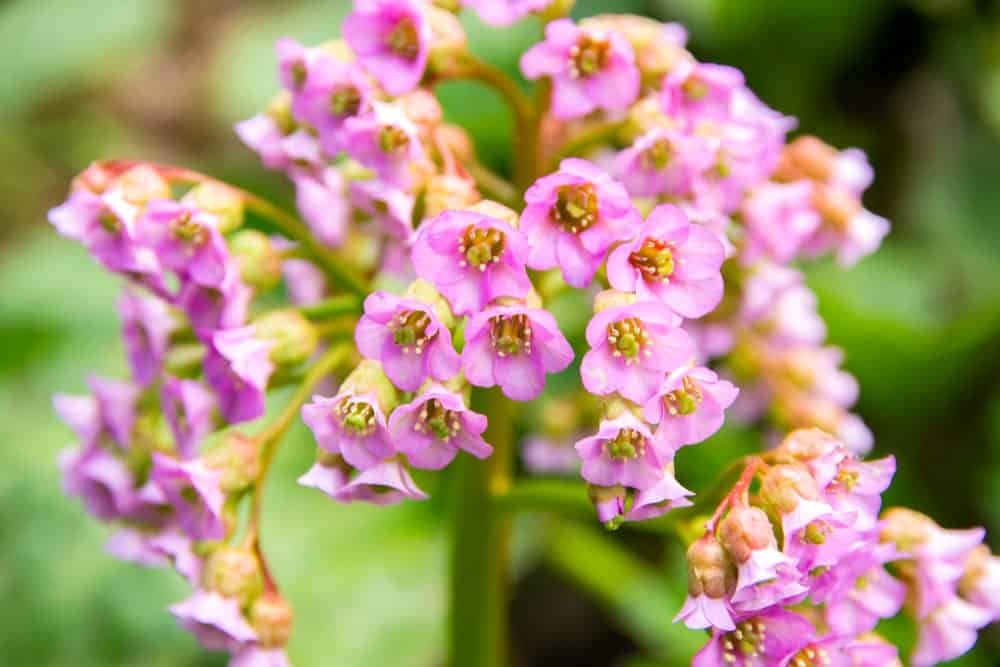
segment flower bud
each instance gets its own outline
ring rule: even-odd
[[[169,184],[154,168],[147,165],[139,165],[124,172],[114,184],[120,189],[123,199],[134,206],[141,206],[152,200],[170,198]]]
[[[239,259],[240,276],[243,282],[262,291],[273,288],[280,281],[282,276],[281,257],[268,237],[260,231],[248,229],[238,232],[229,238],[229,248],[231,253]]]
[[[552,0],[546,8],[539,13],[539,14],[544,23],[561,18],[569,15],[575,4],[576,0]]]
[[[433,217],[446,210],[458,210],[467,208],[480,199],[480,195],[474,183],[471,179],[454,175],[444,174],[435,174],[428,179],[424,203],[426,217]]]
[[[474,144],[471,138],[465,130],[458,126],[444,123],[435,130],[435,138],[438,144],[450,152],[454,159],[461,163],[466,163],[473,159],[474,155]]]
[[[595,314],[609,308],[621,306],[629,305],[635,302],[637,298],[635,294],[616,290],[605,290],[598,293],[594,299],[594,310]]]
[[[71,187],[72,191],[81,190],[87,190],[96,194],[100,194],[107,190],[114,180],[114,176],[111,171],[98,162],[90,163],[90,165],[73,179]]]
[[[726,551],[736,563],[743,563],[750,559],[752,552],[770,547],[776,547],[777,543],[773,527],[765,512],[755,507],[738,506],[732,508],[719,526],[719,539]]]
[[[894,507],[885,511],[881,517],[882,521],[881,541],[894,543],[900,552],[909,552],[930,540],[933,532],[937,526],[933,520],[923,514],[906,508]]]
[[[549,436],[555,439],[569,438],[577,428],[578,416],[578,408],[575,402],[567,398],[554,398],[547,401],[544,405],[541,417],[543,431]]]
[[[668,127],[673,124],[663,112],[663,107],[657,96],[651,95],[641,99],[629,109],[626,124],[622,131],[623,137],[629,141],[633,141],[650,130],[659,127]]]
[[[463,26],[455,14],[449,11],[435,7],[428,7],[426,11],[427,20],[433,35],[428,56],[427,70],[432,73],[446,73],[453,70],[467,51],[467,39]]]
[[[268,592],[259,597],[250,608],[250,621],[258,637],[258,641],[263,648],[271,649],[284,647],[288,643],[292,629],[294,613],[290,604],[277,593]]]
[[[443,119],[444,112],[436,97],[428,91],[423,89],[417,89],[397,99],[405,114],[418,128],[422,136],[427,137],[439,126]]]
[[[412,282],[407,289],[405,296],[412,299],[416,300],[434,307],[435,314],[444,326],[450,328],[454,325],[454,316],[450,307],[447,301],[437,290],[432,284],[425,280],[419,278]]]
[[[284,309],[267,313],[254,321],[256,336],[262,340],[273,341],[269,357],[274,363],[280,365],[294,365],[306,361],[316,350],[319,338],[315,326],[303,315],[294,309]]]
[[[204,588],[215,591],[226,597],[235,598],[244,603],[258,594],[261,588],[261,576],[259,562],[255,553],[249,549],[237,547],[220,546],[209,554],[205,561],[202,575]]]
[[[838,154],[836,149],[814,136],[807,135],[796,138],[785,149],[785,154],[800,174],[812,180],[823,182],[828,180],[833,170]]]
[[[851,220],[862,210],[861,202],[857,197],[843,189],[834,187],[814,186],[813,204],[824,220],[826,222],[838,230],[845,230],[849,228]]]
[[[265,109],[265,113],[272,119],[284,135],[291,134],[295,129],[297,124],[291,111],[291,96],[288,91],[284,91],[270,100]]]
[[[184,200],[196,207],[215,216],[218,220],[218,228],[221,233],[226,234],[240,227],[244,221],[244,202],[240,194],[233,189],[223,184],[216,182],[205,182],[196,186],[184,196]]]
[[[468,207],[468,210],[483,214],[506,222],[514,228],[518,228],[519,224],[519,215],[513,210],[506,206],[492,200],[483,199]]]
[[[815,480],[807,468],[799,464],[779,464],[771,467],[764,476],[761,482],[760,497],[765,506],[768,510],[780,515],[788,514],[794,511],[801,500],[816,500],[821,496]]]
[[[220,446],[205,455],[207,465],[222,472],[220,483],[222,490],[228,494],[238,493],[246,489],[256,480],[260,473],[259,444],[256,439],[238,432],[232,432],[225,435]]]
[[[826,456],[835,451],[844,449],[843,445],[835,438],[825,431],[817,428],[806,428],[796,430],[786,436],[774,453],[784,460],[806,463]]]
[[[704,594],[713,599],[724,598],[735,588],[736,574],[733,565],[722,546],[713,536],[707,535],[692,544],[687,550],[688,572],[688,591],[692,598]]]
[[[361,395],[371,394],[375,397],[384,414],[390,414],[398,403],[398,394],[396,389],[382,369],[381,364],[374,360],[364,359],[358,365],[345,379],[341,386],[341,392],[352,391],[356,394]]]

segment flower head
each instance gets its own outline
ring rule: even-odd
[[[345,123],[345,146],[348,153],[361,164],[373,170],[379,178],[391,187],[406,188],[411,185],[410,165],[424,157],[424,151],[418,135],[417,127],[400,106],[381,102],[373,102],[371,113],[349,118]]]
[[[153,481],[164,493],[176,513],[179,525],[187,535],[196,540],[215,540],[224,537],[226,529],[222,514],[225,495],[220,486],[222,472],[208,468],[201,459],[182,462],[156,451],[153,455],[153,466],[150,474]]]
[[[212,650],[236,652],[245,644],[256,641],[256,633],[241,612],[239,600],[232,598],[227,598],[214,591],[196,590],[192,596],[182,602],[172,605],[169,609],[180,625],[193,634],[205,648]]]
[[[122,321],[122,335],[133,377],[138,384],[145,386],[152,382],[159,373],[168,348],[170,335],[178,326],[170,312],[167,304],[159,298],[138,295],[130,291],[124,291],[118,302],[118,308]]]
[[[217,228],[217,218],[198,209],[187,206],[171,200],[153,200],[136,222],[138,237],[153,250],[164,268],[176,272],[182,281],[191,281],[203,287],[220,287],[226,275],[229,255],[225,242]]]
[[[216,393],[222,415],[230,423],[237,423],[254,419],[262,415],[265,409],[265,391],[274,366],[269,357],[273,342],[257,339],[253,325],[242,328],[216,331],[212,336],[210,347],[204,362],[205,377]]]
[[[645,403],[644,415],[647,420],[658,425],[655,438],[662,446],[675,450],[682,446],[702,442],[720,429],[724,421],[724,412],[735,400],[740,390],[731,383],[721,379],[712,371],[703,367],[683,366],[666,377],[654,396]]]
[[[355,502],[366,502],[379,505],[391,505],[408,499],[422,500],[428,497],[415,483],[407,470],[399,460],[392,458],[380,462],[364,471],[354,471],[348,463],[339,457],[332,457],[332,460],[317,461],[298,481],[301,485],[319,489],[338,502],[348,503]]]
[[[631,146],[618,154],[615,163],[616,175],[632,195],[643,197],[664,195],[682,197],[691,194],[695,180],[711,167],[715,157],[708,142],[704,138],[686,134],[674,128],[657,127],[640,136]]]
[[[619,32],[579,27],[571,19],[560,19],[547,24],[545,31],[545,41],[535,45],[522,56],[520,63],[522,71],[528,79],[551,77],[553,87],[552,111],[557,117],[568,119],[584,116],[597,109],[612,111],[623,111],[635,101],[639,94],[640,78],[632,45]]]
[[[431,37],[430,27],[425,17],[422,5],[418,0],[356,0],[355,11],[346,18],[343,25],[343,33],[349,44],[358,57],[361,65],[375,77],[388,93],[395,95],[406,93],[417,85],[423,76],[426,65]]]
[[[511,25],[531,12],[536,12],[544,9],[551,4],[552,0],[462,0],[462,4],[472,8],[479,16],[483,22],[491,26],[504,27]]]
[[[486,417],[467,408],[461,396],[439,385],[431,385],[417,396],[411,403],[397,407],[390,416],[389,430],[397,450],[406,455],[409,463],[414,467],[435,470],[442,469],[454,459],[460,449],[480,459],[488,457],[492,452],[492,447],[483,440],[482,435],[487,425]]]
[[[357,64],[344,62],[328,54],[320,54],[299,71],[305,72],[302,84],[293,94],[291,109],[296,118],[315,129],[324,152],[328,155],[335,155],[345,148],[344,126],[347,119],[359,116],[369,111],[372,99],[372,85]]]
[[[329,452],[340,454],[349,464],[362,470],[371,468],[394,454],[395,450],[388,432],[384,414],[379,401],[374,394],[358,394],[348,386],[333,397],[314,396],[311,402],[302,407],[302,418],[313,432],[319,446]]]
[[[167,375],[161,393],[161,408],[174,436],[179,457],[186,460],[195,457],[200,443],[214,428],[213,420],[216,404],[215,396],[207,387],[195,380],[180,379]]]
[[[670,459],[654,445],[651,433],[646,425],[627,411],[617,418],[602,421],[597,434],[578,441],[575,447],[583,462],[581,474],[589,483],[606,487],[620,485],[644,491],[653,487],[663,478],[663,470]]]

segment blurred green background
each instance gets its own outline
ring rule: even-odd
[[[276,88],[271,43],[284,34],[314,43],[332,37],[349,4],[344,0],[7,0],[0,6],[0,198],[8,210],[0,230],[0,429],[5,464],[0,472],[0,666],[221,665],[223,658],[203,653],[163,610],[187,592],[172,574],[116,562],[102,552],[107,531],[60,494],[55,458],[70,436],[48,407],[51,391],[83,391],[85,373],[123,371],[113,307],[117,286],[75,246],[58,238],[44,222],[45,210],[61,201],[70,178],[92,159],[123,157],[182,163],[288,202],[288,184],[263,171],[230,131],[233,123],[254,113]],[[866,148],[879,174],[867,205],[895,223],[883,250],[846,274],[822,263],[809,271],[835,344],[842,345],[863,389],[860,411],[876,433],[878,451],[898,454],[900,470],[888,500],[927,511],[947,526],[985,525],[1000,542],[1000,362],[1000,11],[994,3],[969,0],[718,0],[579,1],[577,14],[628,10],[687,23],[698,58],[738,65],[765,102],[800,118],[800,127],[840,145]],[[442,663],[445,548],[439,501],[388,509],[339,506],[293,483],[313,455],[301,427],[284,449],[267,491],[266,549],[299,614],[291,653],[297,665],[424,667]],[[662,551],[649,537],[622,532],[623,550],[608,550],[587,526],[554,527],[539,517],[518,524],[516,571],[520,575],[511,612],[517,665],[683,665],[702,638],[670,625],[684,585],[675,550]],[[451,118],[471,128],[487,160],[502,166],[509,149],[510,123],[490,92],[454,83],[440,90]],[[513,72],[520,51],[538,37],[538,24],[530,20],[505,33],[467,21],[473,49]],[[728,428],[701,461],[716,464],[747,444],[747,434]],[[1000,664],[1000,644],[995,629],[960,665]],[[680,475],[695,488],[714,471],[692,465]],[[910,629],[901,622],[887,632],[907,643]]]

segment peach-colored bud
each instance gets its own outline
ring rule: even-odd
[[[666,27],[662,22],[642,16],[622,14],[606,14],[586,18],[581,21],[581,27],[620,32],[631,43],[644,84],[654,86],[658,85],[662,78],[681,62],[694,59],[690,53],[679,44],[665,38]]]
[[[707,535],[692,544],[687,550],[688,570],[688,591],[690,595],[695,597],[703,593],[712,598],[722,598],[729,594],[735,586],[735,570],[733,565],[721,544],[712,535]]]
[[[254,602],[250,610],[250,621],[258,636],[258,641],[262,647],[271,649],[284,647],[288,643],[291,633],[294,616],[294,612],[290,604],[277,593],[268,592],[264,594]]]
[[[100,163],[94,162],[74,178],[71,185],[72,190],[78,190],[85,189],[96,194],[101,194],[110,186],[114,178],[113,174]]]
[[[937,528],[937,524],[931,519],[925,515],[907,508],[895,507],[885,511],[881,517],[882,521],[881,541],[894,543],[900,551],[907,552],[925,543],[931,539],[933,531]]]
[[[428,180],[426,190],[424,215],[429,218],[437,215],[446,210],[457,210],[466,209],[481,198],[473,180],[466,177],[447,174],[438,174],[433,176]]]
[[[432,73],[439,72],[447,72],[453,69],[467,52],[467,38],[463,27],[457,16],[452,12],[435,7],[428,7],[425,14],[433,36],[428,57],[428,71]]]
[[[235,598],[245,602],[259,593],[261,585],[259,561],[253,551],[243,548],[223,546],[214,550],[207,556],[202,574],[203,584],[206,589],[218,592],[225,597]]]
[[[407,117],[418,126],[422,136],[427,137],[442,122],[443,116],[442,107],[433,93],[423,89],[417,89],[399,98],[398,102],[402,107]]]
[[[442,149],[450,152],[453,158],[459,162],[464,163],[470,161],[474,156],[475,151],[472,139],[464,129],[455,125],[444,123],[436,128],[435,133],[435,139],[437,143]]]
[[[820,496],[820,491],[815,480],[809,470],[801,464],[779,464],[771,467],[765,474],[761,482],[760,496],[765,506],[777,513],[783,515],[793,512],[801,500],[817,500]]]
[[[169,184],[153,167],[146,165],[138,165],[124,172],[116,181],[115,186],[120,189],[123,199],[132,205],[140,206],[155,199],[164,199],[170,196]]]
[[[217,227],[221,233],[226,234],[236,229],[242,225],[244,220],[244,204],[243,197],[234,189],[222,183],[210,181],[198,185],[191,189],[184,197],[183,201],[215,216],[218,221]]]
[[[846,230],[849,226],[851,221],[863,208],[859,199],[844,189],[817,185],[814,189],[813,200],[814,206],[826,222],[838,230]]]
[[[835,450],[844,448],[840,441],[825,431],[817,428],[800,428],[787,435],[778,447],[774,451],[775,455],[790,462],[808,462],[819,458]]]
[[[755,507],[738,506],[731,509],[719,526],[719,534],[720,542],[735,562],[740,563],[746,562],[751,557],[752,552],[770,547],[776,547],[777,543],[773,527],[764,511]]]
[[[830,176],[838,154],[836,150],[815,136],[807,135],[796,139],[786,147],[785,152],[798,171],[808,178],[821,182],[826,182]]]
[[[229,238],[229,248],[232,255],[238,259],[239,263],[240,276],[243,282],[255,288],[259,291],[266,291],[276,286],[282,278],[282,260],[281,255],[267,235],[257,230],[247,229],[238,232]]]

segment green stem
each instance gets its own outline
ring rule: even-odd
[[[482,194],[498,202],[515,209],[520,207],[520,194],[514,186],[502,177],[492,171],[475,159],[464,165],[469,174],[475,181]]]
[[[322,320],[340,316],[361,314],[361,299],[354,295],[339,295],[317,302],[299,307],[299,311],[307,318],[311,320]]]
[[[491,495],[505,493],[510,483],[513,454],[513,430],[514,404],[494,389],[489,391],[477,390],[473,393],[473,409],[488,415],[490,424],[484,438],[494,446],[493,456],[483,462],[468,456],[460,456],[455,463],[457,479],[453,525],[450,584],[450,667],[505,667],[507,663],[507,626],[508,564],[511,517],[492,505]]]

